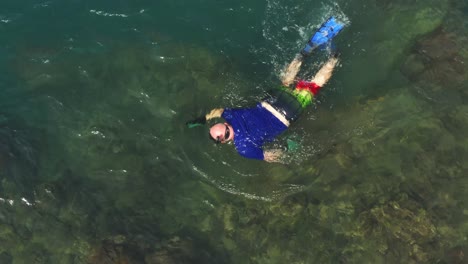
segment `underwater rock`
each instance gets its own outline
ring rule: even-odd
[[[468,248],[465,246],[458,246],[450,249],[445,252],[444,261],[445,261],[450,264],[466,264],[468,261],[468,256],[464,255],[468,252]]]
[[[13,258],[10,254],[6,252],[2,252],[1,254],[0,252],[0,263],[5,264],[12,264],[13,262]]]
[[[421,56],[417,54],[410,54],[400,68],[400,70],[408,79],[413,80],[417,80],[420,74],[424,72],[426,68],[425,62],[423,56]]]
[[[222,217],[225,231],[230,232],[234,231],[235,228],[236,218],[233,218],[236,216],[234,207],[231,205],[225,205],[224,207],[223,205]]]
[[[362,227],[369,236],[384,236],[388,245],[399,243],[403,246],[400,250],[406,251],[407,257],[412,258],[418,262],[428,262],[431,248],[431,244],[436,236],[436,228],[430,219],[426,211],[420,208],[416,211],[401,207],[399,203],[392,201],[382,206],[373,208],[361,214],[360,218]],[[381,252],[384,254],[387,252]]]
[[[305,207],[301,204],[296,202],[291,199],[286,199],[285,201],[271,205],[269,209],[273,215],[278,216],[282,218],[287,218],[293,220],[291,221],[296,221],[295,217],[299,216],[303,211]]]
[[[438,60],[447,59],[455,57],[458,53],[460,49],[457,43],[456,39],[457,35],[447,32],[442,28],[440,28],[434,32],[433,32],[421,40],[416,44],[416,48],[419,52],[424,54],[429,58],[434,60]]]
[[[459,105],[454,109],[446,116],[444,120],[444,124],[447,125],[452,133],[455,133],[462,138],[464,136],[466,136],[466,131],[468,131],[468,105]]]
[[[409,48],[413,45],[413,41],[418,38],[435,30],[442,24],[443,20],[447,13],[449,6],[449,0],[436,1],[432,6],[425,3],[419,3],[403,1],[376,1],[378,5],[383,5],[382,21],[374,32],[370,32],[374,40],[372,46],[365,54],[354,59],[353,63],[360,72],[359,75],[366,76],[366,78],[355,78],[351,75],[347,80],[348,84],[353,87],[372,87],[378,82],[384,81],[389,77],[388,74],[395,65],[398,65]],[[369,72],[373,72],[370,76]]]
[[[131,254],[130,250],[126,244],[118,237],[116,242],[113,238],[106,240],[102,241],[101,245],[95,249],[93,254],[90,258],[88,264],[124,264],[143,263],[140,261],[138,261],[130,256]]]
[[[197,263],[197,261],[202,261],[196,257],[197,253],[196,251],[196,247],[193,240],[189,239],[182,239],[176,236],[166,241],[164,245],[154,252],[146,255],[144,261],[145,259],[145,264],[184,264]],[[199,256],[203,254],[197,255]]]
[[[2,196],[19,197],[25,197],[29,200],[33,200],[32,198],[35,184],[39,181],[39,175],[37,170],[39,161],[38,154],[41,150],[39,145],[36,139],[41,133],[35,129],[23,124],[18,124],[19,117],[13,117],[8,119],[3,120],[3,124],[0,125],[0,172],[2,181],[1,186]]]
[[[443,0],[441,1],[437,1],[436,5],[429,6],[426,4],[412,16],[413,22],[410,27],[409,31],[414,32],[415,36],[420,36],[426,34],[435,30],[443,21],[443,19],[447,12],[449,7],[449,1]],[[406,16],[405,12],[400,12]]]
[[[230,238],[224,237],[223,236],[222,240],[224,248],[229,251],[235,251],[237,249],[237,245],[236,241]]]
[[[318,170],[317,174],[320,175],[317,179],[318,182],[325,184],[329,184],[337,181],[346,174],[346,169],[341,165],[346,165],[348,162],[347,158],[343,155],[335,155],[334,157],[331,155],[327,155],[327,156],[319,160],[316,165],[317,170]]]
[[[355,187],[349,184],[343,184],[339,186],[335,189],[335,193],[338,198],[344,198],[352,196],[358,193]]]
[[[201,221],[198,228],[203,232],[209,232],[213,230],[212,225],[213,225],[211,216],[207,216]]]
[[[459,89],[460,85],[465,81],[466,76],[464,59],[462,53],[462,48],[459,43],[464,43],[457,34],[446,32],[444,28],[441,28],[429,34],[415,44],[413,48],[413,52],[401,66],[400,70],[408,79],[415,81],[440,84],[443,89]],[[426,85],[425,89],[430,88]]]

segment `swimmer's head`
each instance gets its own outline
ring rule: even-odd
[[[233,127],[226,123],[217,123],[210,128],[210,135],[213,140],[217,143],[225,143],[233,139],[234,135]]]

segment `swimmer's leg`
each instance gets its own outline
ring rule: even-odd
[[[302,54],[297,54],[295,58],[293,60],[288,66],[281,76],[282,78],[282,82],[284,86],[288,87],[293,83],[296,76],[302,64],[304,58]]]
[[[336,56],[336,55],[332,57],[324,64],[311,81],[311,82],[316,84],[317,86],[322,87],[328,82],[332,75],[332,73],[335,67],[339,61],[338,56]]]

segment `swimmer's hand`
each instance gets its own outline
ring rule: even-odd
[[[224,111],[224,109],[222,108],[214,108],[216,109],[212,109],[209,113],[204,116],[199,117],[191,121],[186,122],[187,127],[189,128],[193,128],[193,127],[205,125],[208,119],[209,120],[215,118],[221,117],[221,116]]]
[[[201,126],[205,125],[207,120],[206,117],[207,116],[202,116],[190,121],[186,122],[186,126],[189,128],[198,127],[196,126]]]

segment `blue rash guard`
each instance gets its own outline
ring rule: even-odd
[[[263,160],[264,158],[262,147],[264,143],[270,142],[277,136],[287,129],[287,126],[285,125],[266,109],[262,107],[259,102],[256,107],[250,108],[229,109],[225,109],[222,115],[226,122],[232,126],[234,131],[234,144],[238,153],[247,158]]]

